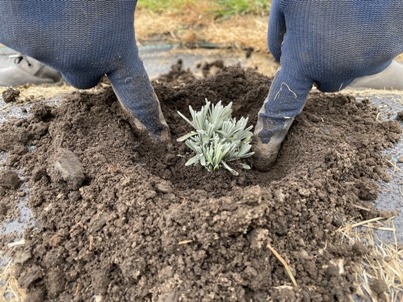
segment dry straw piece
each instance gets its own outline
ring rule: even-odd
[[[377,301],[398,302],[403,301],[403,250],[401,245],[397,242],[396,235],[396,230],[392,218],[387,219],[380,217],[372,219],[357,223],[352,222],[339,230],[342,234],[344,240],[347,240],[349,244],[362,244],[369,252],[363,256],[362,261],[355,264],[356,279],[358,283],[358,287],[357,294],[368,301],[379,302]],[[393,237],[393,242],[387,243],[378,238],[376,234],[376,230],[390,233]],[[386,289],[383,293],[379,290]]]
[[[277,259],[281,262],[285,269],[287,274],[292,282],[295,288],[298,288],[298,285],[292,272],[292,270],[285,260],[269,243],[267,246],[270,251],[275,255]]]
[[[13,263],[10,259],[2,268],[0,275],[0,301],[15,302],[20,302],[25,301],[26,295],[25,291],[19,285],[16,279],[13,275]]]
[[[150,40],[157,40],[162,39],[167,43],[196,44],[199,42],[205,42],[238,48],[247,47],[252,47],[256,50],[267,52],[267,17],[263,17],[251,15],[241,16],[235,16],[231,18],[217,22],[210,15],[201,13],[191,20],[188,16],[193,12],[178,14],[173,14],[165,13],[159,14],[148,11],[140,11],[136,17],[136,36],[139,43],[149,43]]]

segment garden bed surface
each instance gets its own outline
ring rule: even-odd
[[[264,301],[270,297],[276,301],[346,301],[355,289],[352,266],[367,250],[362,246],[343,243],[338,229],[349,221],[368,219],[380,214],[371,206],[377,195],[376,180],[388,180],[381,151],[393,145],[400,137],[401,130],[398,121],[377,121],[378,111],[366,102],[339,94],[311,93],[305,109],[296,119],[283,145],[276,165],[267,173],[236,167],[241,176],[234,176],[227,171],[209,172],[200,167],[185,167],[184,163],[192,156],[184,144],[175,140],[191,129],[177,113],[177,109],[188,116],[188,105],[198,110],[207,100],[227,104],[232,100],[235,117],[247,116],[253,126],[270,85],[270,79],[252,70],[230,67],[215,66],[222,70],[201,80],[181,68],[180,64],[153,83],[172,134],[172,145],[155,147],[145,138],[133,131],[122,114],[111,88],[100,88],[94,93],[76,92],[65,97],[60,108],[37,103],[32,109],[33,117],[5,122],[0,127],[0,150],[7,152],[7,177],[2,177],[11,184],[1,187],[2,204],[0,215],[7,218],[20,185],[15,178],[15,171],[22,171],[29,188],[28,204],[33,209],[36,225],[25,232],[26,244],[16,252],[16,274],[21,286],[28,289],[27,301],[89,301],[95,296],[105,301]],[[276,250],[290,266],[299,287],[294,287],[283,265],[268,246]]]

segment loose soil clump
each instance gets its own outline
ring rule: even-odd
[[[2,92],[2,97],[5,103],[8,103],[15,102],[18,97],[19,97],[20,93],[19,89],[9,88]]]
[[[377,111],[366,101],[359,102],[351,97],[335,94],[312,93],[303,112],[296,119],[283,145],[277,163],[269,173],[261,173],[254,169],[247,171],[239,169],[240,176],[236,177],[227,171],[209,172],[199,167],[185,167],[184,164],[191,155],[185,145],[174,140],[190,129],[177,113],[178,109],[186,115],[188,106],[198,109],[208,100],[213,102],[234,103],[234,117],[248,116],[251,124],[255,124],[258,112],[268,92],[270,80],[257,72],[236,67],[225,67],[213,76],[199,79],[186,75],[178,68],[180,84],[175,83],[174,73],[153,83],[172,134],[172,145],[155,147],[133,132],[120,110],[111,88],[99,89],[96,93],[76,92],[66,97],[58,109],[40,103],[32,109],[33,117],[4,123],[0,128],[0,150],[8,151],[7,170],[21,170],[29,187],[29,204],[36,218],[36,225],[25,232],[26,244],[17,253],[16,275],[21,285],[28,289],[27,301],[90,301],[94,296],[105,301],[266,301],[270,298],[274,301],[346,301],[355,289],[352,264],[364,255],[366,250],[342,243],[337,229],[351,219],[368,219],[377,214],[369,202],[377,197],[376,180],[387,178],[381,151],[393,145],[400,137],[401,130],[398,121],[377,121]],[[282,264],[270,250],[268,244],[282,256],[291,268],[299,286],[294,288]],[[14,189],[2,186],[1,197],[13,196]]]

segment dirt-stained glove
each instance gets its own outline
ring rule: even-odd
[[[286,135],[294,119],[303,109],[307,96],[313,85],[323,92],[334,92],[343,89],[356,78],[378,73],[388,67],[396,56],[403,52],[403,6],[401,1],[387,0],[359,1],[328,1],[306,0],[302,1],[284,0],[272,0],[269,22],[268,42],[270,50],[276,59],[280,61],[281,66],[274,79],[268,96],[259,114],[257,124],[255,128],[255,163],[258,169],[265,170],[269,169],[275,161],[282,142]]]
[[[110,80],[117,96],[132,125],[140,130],[147,131],[155,138],[165,141],[169,139],[168,127],[162,114],[159,102],[155,94],[141,60],[138,55],[138,51],[135,40],[134,25],[134,15],[137,0],[113,1],[84,1],[2,0],[0,7],[1,20],[0,25],[0,42],[17,51],[30,56],[60,71],[67,82],[75,87],[84,89],[96,86],[102,76],[106,74]]]

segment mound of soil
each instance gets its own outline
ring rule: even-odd
[[[377,214],[370,203],[377,195],[376,179],[387,179],[381,151],[398,141],[401,131],[398,121],[381,122],[377,120],[377,111],[368,104],[343,95],[312,93],[303,112],[298,116],[283,145],[277,163],[269,173],[237,169],[241,174],[237,178],[226,171],[209,172],[199,167],[183,167],[191,154],[183,143],[177,143],[175,139],[188,131],[188,127],[177,113],[177,109],[188,116],[188,106],[198,109],[208,100],[213,101],[234,102],[234,117],[248,116],[251,124],[255,124],[258,112],[268,92],[270,80],[256,72],[235,67],[225,67],[215,75],[199,80],[178,70],[182,76],[179,85],[172,76],[163,78],[153,83],[172,133],[172,145],[155,148],[134,133],[125,119],[110,87],[93,93],[76,92],[66,97],[58,109],[40,103],[32,109],[33,116],[24,120],[11,121],[0,126],[0,149],[8,152],[7,171],[21,170],[29,187],[29,204],[36,218],[36,225],[25,232],[26,244],[16,254],[16,274],[21,286],[28,289],[27,301],[89,301],[95,298],[104,301],[267,301],[269,297],[274,301],[346,301],[355,290],[352,263],[361,259],[363,251],[343,243],[337,229],[351,219],[368,219]],[[294,287],[284,267],[269,246],[277,251],[290,266],[299,287]],[[16,193],[14,185],[0,187],[2,200],[10,200]]]

